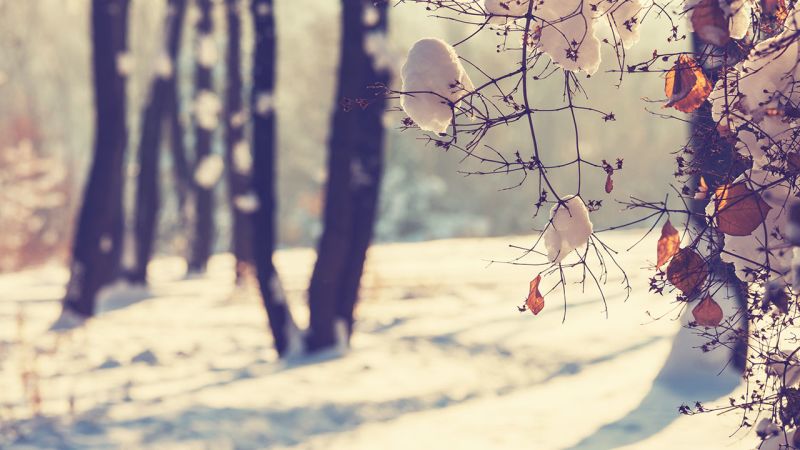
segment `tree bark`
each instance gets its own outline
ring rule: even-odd
[[[260,205],[253,215],[254,223],[253,254],[263,302],[267,313],[276,349],[280,357],[284,357],[298,350],[294,338],[299,335],[284,294],[273,261],[276,235],[275,222],[276,200],[276,157],[275,147],[276,137],[275,116],[270,108],[259,108],[259,102],[273,94],[275,86],[276,66],[276,45],[275,24],[272,12],[273,0],[253,0],[251,4],[255,36],[255,42],[253,66],[253,86],[251,96],[253,131],[253,165],[252,184]]]
[[[226,55],[227,77],[227,85],[225,103],[225,129],[226,163],[228,179],[228,191],[232,215],[232,250],[236,260],[236,281],[241,282],[247,266],[252,265],[252,224],[251,211],[245,210],[239,201],[249,193],[250,185],[250,168],[242,167],[244,160],[252,157],[249,147],[243,146],[237,147],[244,139],[244,128],[242,97],[241,50],[241,2],[237,0],[227,0],[228,45]]]
[[[328,173],[324,218],[324,230],[318,246],[318,255],[309,289],[310,325],[306,343],[309,350],[314,351],[338,344],[336,335],[344,331],[348,343],[354,321],[354,311],[367,250],[372,239],[382,173],[384,136],[382,120],[385,104],[383,93],[370,92],[369,86],[377,83],[388,84],[389,71],[376,66],[376,58],[365,50],[365,39],[380,39],[387,29],[387,2],[378,2],[375,6],[371,0],[343,0],[343,29],[337,98],[340,104],[334,114],[329,142]],[[378,19],[372,26],[363,22],[365,8],[375,8]],[[337,330],[337,322],[344,326],[344,330]]]
[[[213,249],[214,231],[213,208],[213,186],[203,186],[195,182],[194,196],[195,206],[195,230],[192,243],[192,249],[188,266],[190,272],[197,273],[204,272]],[[204,159],[210,156],[213,130],[205,127],[195,119],[195,169],[203,163]],[[212,68],[198,58],[195,75],[195,94],[199,95],[206,91],[213,92]],[[197,32],[200,39],[211,35],[213,29],[211,0],[197,0],[200,11],[200,18],[197,24]]]
[[[174,76],[174,69],[177,65],[180,40],[184,15],[186,8],[186,0],[168,0],[168,15],[165,26],[165,52],[172,68],[169,74],[157,74],[151,87],[149,99],[143,113],[141,136],[138,151],[139,170],[135,206],[135,232],[136,252],[135,265],[128,276],[133,283],[146,283],[147,266],[151,258],[160,203],[159,186],[159,171],[160,147],[162,143],[162,131],[167,123],[165,115],[169,109],[169,95]]]
[[[118,69],[118,59],[126,50],[129,0],[93,0],[91,8],[91,25],[95,110],[94,156],[87,183],[73,247],[73,258],[71,268],[71,276],[63,303],[64,309],[86,317],[94,314],[96,293],[117,276],[122,248],[123,219],[122,200],[123,164],[126,141],[126,107],[125,76]]]

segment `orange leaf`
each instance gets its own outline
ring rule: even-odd
[[[544,299],[538,288],[539,284],[541,280],[541,275],[537,275],[530,283],[530,289],[528,297],[526,301],[526,305],[529,310],[536,316],[544,307]]]
[[[672,257],[677,253],[679,249],[680,239],[678,230],[674,228],[668,219],[663,226],[661,232],[661,236],[658,241],[657,246],[657,263],[656,267],[660,268],[662,266]]]
[[[715,302],[711,296],[709,294],[693,308],[692,313],[696,323],[701,326],[708,327],[715,327],[719,325],[723,318],[723,312],[719,304]]]
[[[692,10],[690,19],[695,32],[703,41],[718,46],[725,46],[730,40],[728,21],[720,5],[719,0],[701,0]]]
[[[687,296],[699,288],[708,276],[708,268],[703,258],[690,248],[686,248],[678,251],[673,257],[667,269],[667,277],[670,283]]]
[[[605,185],[605,192],[607,193],[611,193],[613,189],[614,186],[612,178],[610,173],[609,173],[606,180]]]
[[[699,180],[699,185],[693,199],[697,200],[702,200],[706,198],[709,190],[708,186],[703,176],[701,176]]]
[[[665,82],[665,92],[669,100],[663,107],[673,107],[680,111],[688,113],[693,111],[700,107],[710,94],[712,90],[711,84],[693,58],[687,55],[683,54],[679,56],[677,61],[667,74]]]
[[[785,0],[761,0],[762,11],[766,14],[771,15],[778,16],[782,14],[784,19],[787,13],[786,3]]]
[[[715,195],[717,226],[722,233],[733,236],[747,236],[763,224],[771,208],[761,197],[758,193],[752,191],[743,182],[731,185],[724,185],[716,189]]]

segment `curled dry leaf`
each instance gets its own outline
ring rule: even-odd
[[[674,228],[668,219],[663,226],[661,232],[661,236],[658,241],[657,246],[657,263],[656,267],[659,268],[663,265],[679,251],[680,239],[678,230]]]
[[[692,313],[696,323],[701,326],[708,327],[715,327],[719,325],[723,318],[723,313],[722,309],[718,303],[714,301],[710,295],[706,295],[706,297],[702,300],[693,308]]]
[[[607,193],[611,193],[614,187],[613,180],[610,173],[609,173],[606,180],[605,185],[605,192]]]
[[[544,307],[544,299],[542,295],[539,290],[539,284],[541,280],[541,275],[537,275],[530,283],[530,288],[528,297],[526,301],[526,305],[529,310],[536,316]]]
[[[720,6],[719,0],[700,0],[691,10],[690,19],[695,32],[705,42],[718,46],[723,46],[730,41],[730,36],[728,20],[724,12]]]
[[[700,255],[690,248],[686,248],[678,251],[673,257],[667,269],[667,278],[670,283],[687,296],[698,289],[706,279],[708,275],[708,268],[706,263]]]
[[[768,213],[771,208],[761,197],[758,193],[752,191],[743,183],[738,183],[731,185],[723,185],[715,190],[715,199],[717,226],[722,233],[733,236],[746,236],[750,234],[764,222]]]
[[[665,107],[672,107],[680,111],[688,113],[693,111],[700,107],[710,94],[712,90],[711,84],[703,72],[694,59],[687,55],[683,54],[679,56],[677,61],[667,74],[665,84],[665,92],[669,100]]]

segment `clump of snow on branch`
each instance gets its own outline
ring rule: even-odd
[[[236,172],[243,175],[247,175],[251,173],[252,169],[253,159],[250,147],[247,141],[241,140],[235,144],[232,154],[233,167]]]
[[[474,89],[472,82],[463,67],[453,47],[438,38],[425,38],[416,42],[409,51],[407,59],[402,69],[403,94],[400,101],[401,106],[406,113],[422,130],[444,134],[451,122],[454,108],[458,108],[458,100]]]
[[[207,90],[202,90],[196,97],[193,106],[193,113],[198,125],[202,128],[208,130],[214,130],[219,124],[219,116],[222,109],[222,105],[218,96],[214,93]]]
[[[199,162],[195,171],[194,176],[196,183],[200,186],[206,189],[211,189],[219,181],[224,169],[224,163],[222,157],[216,154],[212,154],[205,157]]]
[[[118,53],[116,59],[117,72],[122,76],[125,77],[129,76],[133,71],[135,67],[135,60],[133,56],[130,52],[125,52],[121,53]]]
[[[365,34],[363,43],[365,52],[372,57],[373,67],[376,71],[382,71],[397,72],[397,68],[396,64],[399,59],[392,49],[386,34],[384,31],[371,31]]]
[[[550,221],[544,233],[543,237],[549,260],[555,263],[559,263],[572,251],[586,244],[593,231],[593,226],[590,220],[588,210],[582,199],[577,195],[563,199],[551,209]]]
[[[595,22],[592,18],[594,13],[590,2],[582,0],[562,0],[557,2],[545,2],[537,13],[541,18],[538,24],[539,37],[538,44],[543,52],[548,54],[554,63],[567,70],[574,71],[583,71],[590,75],[596,72],[600,64],[600,41],[595,35]]]
[[[242,212],[247,213],[253,213],[258,210],[260,204],[258,198],[255,193],[249,191],[248,193],[240,195],[235,196],[234,200],[234,204],[236,208]]]
[[[574,71],[582,71],[590,75],[596,72],[601,62],[600,47],[601,40],[596,36],[596,30],[599,25],[612,21],[616,34],[625,48],[630,48],[639,41],[639,21],[638,16],[642,8],[641,0],[623,0],[596,2],[581,0],[536,1],[531,7],[527,0],[485,0],[484,7],[494,24],[510,20],[519,20],[527,15],[530,7],[533,20],[529,38],[532,45],[548,55],[554,63],[567,70]]]
[[[639,23],[639,14],[642,10],[642,5],[640,0],[622,0],[612,4],[604,2],[599,5],[601,12],[605,9],[611,16],[617,34],[620,38],[623,45],[626,49],[630,48],[637,44],[640,38]]]
[[[213,67],[218,62],[218,50],[213,38],[211,35],[202,35],[198,38],[197,47],[197,61],[202,67],[209,68]]]
[[[162,52],[156,59],[155,66],[155,72],[158,77],[164,79],[170,79],[173,75],[174,70],[172,62],[169,56],[166,52]]]
[[[271,92],[264,91],[257,94],[255,100],[255,105],[254,105],[256,113],[262,116],[268,116],[273,111],[274,107],[274,98]]]

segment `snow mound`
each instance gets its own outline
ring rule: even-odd
[[[407,59],[402,68],[402,89],[406,94],[401,96],[400,105],[406,113],[422,130],[440,133],[445,133],[452,119],[454,107],[458,106],[458,100],[475,88],[460,62],[454,48],[438,38],[425,38],[416,42],[409,51]]]
[[[563,203],[556,204],[551,211],[550,223],[546,229],[543,236],[549,260],[555,263],[559,263],[573,250],[586,244],[593,230],[593,226],[589,218],[588,211],[580,196],[562,198]]]

